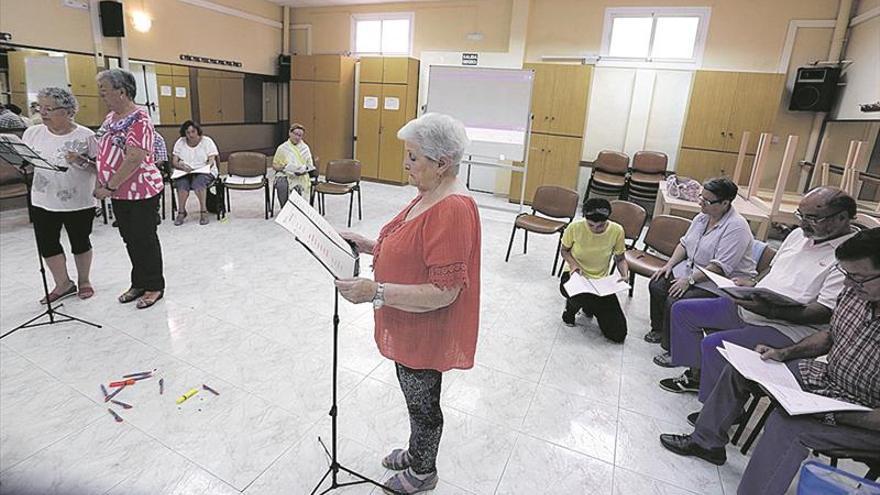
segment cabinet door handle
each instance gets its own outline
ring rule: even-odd
[[[725,131],[721,131],[720,135],[723,137],[725,136]]]
[[[549,116],[545,116],[544,119],[544,120],[548,120],[549,118]]]
[[[555,117],[551,117],[550,121],[551,119],[551,121],[555,120]]]

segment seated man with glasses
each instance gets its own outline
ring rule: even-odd
[[[662,389],[673,392],[699,392],[699,400],[705,403],[726,363],[717,350],[722,341],[728,341],[750,349],[759,343],[779,347],[785,347],[827,328],[839,294],[843,288],[844,275],[834,269],[836,248],[852,235],[850,223],[856,212],[856,204],[852,197],[834,187],[819,187],[809,192],[801,201],[796,214],[801,226],[789,234],[772,260],[770,269],[755,279],[733,278],[738,285],[765,288],[801,303],[797,306],[782,306],[757,294],[748,300],[725,297],[680,301],[673,306],[670,313],[671,353],[673,365],[691,367],[680,377],[664,379],[659,383]],[[692,413],[687,418],[692,424],[699,413]]]
[[[839,296],[829,330],[822,330],[793,344],[782,346],[763,343],[754,348],[765,359],[785,362],[805,391],[868,407],[872,411],[827,413],[823,415],[788,416],[780,407],[774,410],[742,476],[737,493],[743,495],[775,495],[785,493],[810,449],[824,450],[843,449],[859,452],[877,452],[880,441],[880,227],[860,232],[841,244],[835,251],[840,264],[830,263],[830,270],[845,280],[845,288]],[[659,439],[665,448],[680,455],[695,456],[717,465],[726,463],[725,446],[729,429],[748,397],[753,385],[728,364],[712,390],[696,423],[694,432],[689,435],[662,434]],[[827,363],[812,358],[827,355]]]

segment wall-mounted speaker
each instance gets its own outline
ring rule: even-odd
[[[101,0],[99,5],[102,33],[104,37],[125,37],[125,29],[123,13],[123,5],[119,2],[111,0]]]
[[[798,69],[789,105],[789,110],[800,111],[828,112],[832,109],[837,91],[837,84],[842,70],[838,67],[803,67]]]
[[[278,58],[278,78],[279,82],[285,82],[290,81],[291,77],[291,60],[292,60],[290,55],[281,54]]]

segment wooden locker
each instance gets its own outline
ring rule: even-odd
[[[175,65],[171,65],[171,75],[176,76],[184,76],[188,77],[190,73],[189,67],[185,66]]]
[[[754,73],[745,72],[737,74],[737,84],[730,116],[726,125],[727,141],[724,150],[734,152],[738,151],[743,132],[748,131],[754,136],[759,136],[761,132],[766,132],[772,127],[778,108],[785,82],[785,75],[772,73]],[[747,150],[750,154],[756,152],[757,146],[757,139],[752,139]]]
[[[682,148],[679,153],[675,173],[680,176],[694,179],[701,182],[707,179],[724,175],[729,175],[733,173],[735,167],[737,155],[733,153]]]
[[[244,123],[244,80],[240,78],[224,78],[219,80],[221,98],[220,103],[222,119],[224,123]]]
[[[735,101],[738,74],[734,72],[706,71],[697,71],[695,75],[682,140],[682,147],[713,150],[728,150],[730,140],[727,136],[729,117]],[[737,137],[736,141],[737,147],[739,142]]]
[[[220,79],[211,77],[199,77],[198,80],[200,117],[201,124],[223,123],[223,115],[221,109],[221,96]]]
[[[314,80],[315,74],[315,56],[311,55],[292,55],[291,70],[291,78],[294,80]]]
[[[314,80],[318,81],[335,82],[340,81],[342,68],[341,65],[341,57],[337,55],[314,55]]]
[[[192,119],[192,104],[190,80],[188,75],[176,75],[171,77],[173,94],[174,120],[170,123],[181,124],[186,121]],[[178,88],[183,88],[186,95],[185,97],[177,97]]]
[[[382,97],[382,85],[375,83],[361,83],[359,87],[359,96],[357,124],[358,134],[355,158],[361,162],[362,176],[366,178],[379,179],[379,139],[381,111],[379,107]],[[375,108],[366,108],[364,102],[366,98],[375,98],[376,104]]]
[[[532,92],[532,104],[531,106],[533,115],[532,132],[551,132],[551,125],[550,120],[553,110],[553,97],[555,73],[553,64],[524,64],[524,69],[531,69],[535,71],[535,77]]]
[[[174,75],[173,66],[169,64],[165,64],[155,63],[155,71],[157,75],[165,75],[169,76]]]
[[[379,179],[399,183],[404,182],[403,158],[404,148],[403,142],[397,138],[397,131],[408,121],[406,107],[407,86],[403,85],[383,84],[382,89],[382,97],[380,101],[381,119],[379,165]],[[396,98],[398,108],[394,110],[393,103]]]
[[[383,83],[383,71],[384,57],[365,57],[360,59],[360,64],[359,81],[362,83]]]
[[[410,65],[413,61],[418,62],[413,59],[402,57],[383,57],[383,83],[404,84],[409,84]]]
[[[25,57],[49,56],[45,53],[26,50],[16,50],[7,52],[9,86],[9,90],[14,93],[27,93]]]
[[[76,95],[98,96],[97,83],[95,78],[97,73],[97,67],[94,57],[83,55],[68,54],[66,57],[68,76],[71,92]]]
[[[290,120],[291,124],[298,123],[306,127],[306,133],[313,133],[315,111],[314,98],[314,89],[315,83],[311,81],[292,81],[290,84],[291,89],[290,102],[291,107],[290,116]]]
[[[585,65],[559,65],[554,68],[555,73],[552,96],[552,109],[550,117],[550,132],[556,134],[579,137],[583,135],[586,116],[586,111],[592,71],[592,67]]]
[[[18,106],[22,109],[22,115],[27,116],[29,112],[29,108],[28,95],[24,93],[15,92],[10,94],[9,98],[9,102]]]
[[[340,159],[350,157],[344,152],[345,145],[341,142],[341,136],[337,136],[340,123],[338,117],[342,111],[342,102],[339,96],[338,85],[331,82],[314,82],[314,129],[312,133],[323,167],[331,160]]]
[[[95,96],[78,96],[77,99],[79,106],[79,110],[76,117],[77,123],[89,127],[96,127],[101,125],[108,111],[101,101],[99,97]]]
[[[555,185],[576,190],[582,149],[582,142],[580,138],[556,136],[547,136],[545,141],[546,149],[543,165],[543,175],[541,185]]]
[[[528,159],[529,166],[527,171],[527,175],[524,202],[530,204],[534,196],[535,191],[539,185],[543,184],[544,177],[544,164],[547,148],[546,150],[548,136],[541,134],[532,134],[530,141]],[[509,201],[518,203],[520,200],[520,195],[522,183],[522,173],[515,172],[511,174],[509,194]]]
[[[177,123],[176,111],[175,107],[174,84],[173,77],[169,75],[161,75],[157,74],[156,78],[158,89],[158,100],[161,124],[172,124]],[[170,95],[163,96],[162,91],[163,86],[170,88]]]

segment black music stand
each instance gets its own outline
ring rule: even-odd
[[[66,172],[67,167],[54,165],[48,162],[13,134],[0,134],[0,157],[17,169],[24,179],[27,189],[28,204],[27,208],[31,208],[30,202],[32,183],[33,169],[37,168],[52,171],[58,173]],[[1,339],[23,328],[29,328],[71,321],[76,321],[99,328],[103,326],[61,312],[56,310],[50,300],[43,259],[38,250],[37,254],[46,302],[47,309],[21,325],[1,335]],[[48,321],[34,323],[47,315]],[[36,244],[36,230],[34,226],[34,238]],[[57,307],[64,306],[60,303]]]

